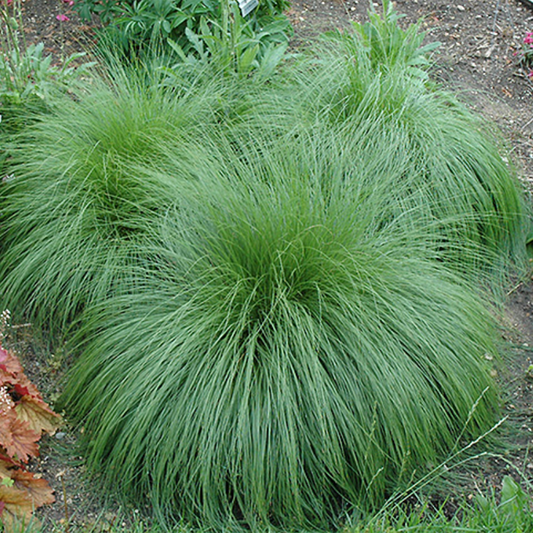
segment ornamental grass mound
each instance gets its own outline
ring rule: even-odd
[[[21,133],[12,144],[11,178],[1,186],[2,215],[0,276],[4,305],[18,315],[23,314],[37,326],[44,326],[56,332],[65,330],[87,304],[106,297],[120,281],[120,266],[136,260],[130,253],[132,243],[138,243],[151,231],[152,221],[184,192],[187,182],[197,180],[200,174],[209,174],[209,157],[198,143],[202,131],[215,120],[210,102],[219,98],[215,82],[197,87],[166,89],[161,86],[155,73],[148,68],[137,72],[132,69],[119,69],[107,80],[95,78],[89,92],[80,94],[80,100],[65,99],[55,103],[54,110]]]
[[[498,403],[488,361],[496,356],[496,328],[488,306],[472,288],[472,273],[519,256],[523,241],[524,210],[517,182],[492,141],[480,132],[477,121],[445,93],[430,85],[416,46],[396,45],[410,41],[384,23],[391,47],[379,47],[379,19],[374,19],[375,30],[358,28],[368,39],[338,35],[322,52],[327,68],[319,61],[287,64],[285,77],[261,86],[195,74],[150,78],[146,72],[117,74],[108,86],[99,84],[78,101],[66,102],[17,137],[12,179],[2,185],[0,288],[7,305],[36,323],[62,332],[75,321],[75,359],[62,402],[70,415],[84,425],[87,461],[110,487],[136,503],[149,503],[165,525],[185,521],[201,527],[334,528],[353,507],[376,507],[419,470],[442,459],[465,439],[474,439],[492,427]]]
[[[162,218],[150,244],[143,248],[144,264],[139,263],[123,292],[93,308],[79,333],[83,351],[71,374],[63,402],[84,425],[89,466],[99,471],[107,484],[136,502],[148,500],[158,517],[171,522],[185,520],[203,527],[335,527],[340,515],[356,505],[377,505],[412,473],[413,468],[436,462],[462,439],[474,437],[491,427],[498,400],[485,355],[495,353],[493,321],[484,304],[450,271],[426,256],[423,233],[407,232],[393,221],[386,228],[379,216],[383,198],[339,178],[327,192],[313,176],[313,161],[300,160],[298,177],[285,158],[272,153],[259,165],[225,163],[226,174]]]
[[[377,125],[374,134],[385,145],[393,140],[397,147],[397,158],[407,153],[413,168],[402,179],[410,184],[403,189],[411,196],[404,199],[404,221],[417,222],[408,212],[420,216],[420,206],[425,206],[425,216],[419,219],[424,225],[429,217],[441,226],[437,231],[448,244],[440,258],[462,271],[479,274],[482,270],[501,278],[502,272],[521,265],[525,259],[526,207],[523,200],[523,193],[511,161],[501,155],[507,153],[494,127],[473,114],[452,95],[430,80],[431,59],[429,54],[439,43],[422,46],[425,34],[419,31],[419,24],[402,31],[398,25],[399,16],[390,2],[384,2],[384,15],[371,11],[369,23],[354,25],[353,32],[333,32],[315,46],[309,59],[290,71],[291,80],[287,85],[293,103],[287,107],[294,111],[293,123],[299,123],[304,130],[331,125],[336,135],[353,136],[370,121]],[[352,144],[351,157],[358,158],[359,145]],[[389,183],[393,192],[398,186],[396,181]],[[408,204],[411,198],[415,200],[414,211]],[[474,262],[467,265],[465,257]],[[383,165],[390,164],[383,157]],[[462,254],[466,247],[470,253]]]
[[[14,178],[2,184],[0,286],[6,306],[37,324],[60,331],[68,327],[86,306],[111,294],[122,279],[123,265],[139,260],[139,244],[150,232],[159,216],[182,195],[187,196],[187,184],[217,174],[226,157],[237,160],[249,142],[257,143],[259,162],[268,151],[286,143],[288,161],[303,154],[316,161],[325,189],[332,176],[342,174],[357,184],[370,182],[388,197],[381,214],[384,225],[394,218],[433,236],[438,258],[471,278],[483,270],[503,277],[513,263],[519,265],[525,254],[525,208],[514,172],[500,156],[497,145],[481,132],[480,123],[448,94],[433,87],[427,77],[427,48],[420,48],[422,36],[415,30],[400,31],[395,13],[388,7],[384,19],[374,14],[368,26],[356,26],[356,34],[331,37],[328,45],[316,48],[321,61],[289,62],[283,75],[268,83],[215,75],[216,67],[183,70],[149,66],[138,71],[118,66],[104,81],[98,81],[76,101],[64,100],[51,113],[16,137],[10,173]],[[309,146],[320,146],[319,155],[313,154]]]

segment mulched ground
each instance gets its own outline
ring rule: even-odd
[[[491,130],[493,121],[501,128],[510,145],[526,188],[533,192],[533,82],[518,64],[516,55],[527,32],[533,31],[533,4],[528,0],[396,0],[397,9],[404,14],[403,24],[411,24],[424,17],[422,28],[428,32],[428,40],[439,41],[441,45],[435,57],[438,67],[435,75],[445,86],[458,93],[460,98],[487,118],[487,128]],[[533,360],[533,284],[530,278],[520,281],[510,292],[505,317],[502,321],[502,334],[508,341],[508,370],[500,377],[507,395],[503,415],[510,417],[506,426],[507,450],[499,457],[485,460],[462,474],[465,495],[476,493],[477,488],[498,490],[504,475],[510,474],[533,483],[533,459],[527,453],[533,442]],[[41,471],[55,489],[57,502],[39,513],[41,517],[58,521],[65,517],[64,498],[71,518],[78,523],[91,523],[99,518],[103,528],[122,521],[117,503],[103,504],[93,478],[87,478],[81,461],[75,462],[76,430],[67,427],[43,443],[41,459],[34,467]],[[28,43],[44,41],[46,52],[52,54],[58,63],[70,53],[89,48],[95,37],[93,30],[97,22],[83,23],[66,3],[59,0],[24,0],[25,35]],[[293,0],[288,15],[295,29],[293,45],[300,46],[313,39],[321,32],[333,29],[348,29],[352,21],[364,22],[369,3],[362,0]],[[50,354],[29,335],[18,330],[16,343],[29,374],[52,399],[57,390],[57,380],[63,366],[61,353]],[[56,15],[67,15],[70,20],[62,23],[56,19]],[[126,516],[135,516],[136,509],[126,509]]]

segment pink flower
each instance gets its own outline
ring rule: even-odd
[[[528,78],[532,79],[533,77],[533,70],[530,70],[528,74]]]
[[[60,21],[61,22],[65,22],[70,20],[69,17],[63,14],[60,14],[56,16],[56,19]]]
[[[525,37],[523,42],[526,44],[533,44],[533,32],[530,32],[526,34],[526,37]]]
[[[64,4],[66,4],[70,7],[72,7],[74,4],[74,0],[62,0]]]

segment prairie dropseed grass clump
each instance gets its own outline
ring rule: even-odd
[[[24,130],[13,142],[12,178],[2,185],[0,291],[12,311],[60,333],[72,328],[73,361],[62,402],[70,417],[83,424],[88,465],[112,488],[134,502],[149,503],[165,526],[182,520],[200,527],[333,528],[350,510],[380,507],[384,499],[468,438],[475,439],[493,428],[499,398],[490,373],[498,348],[496,322],[478,289],[480,273],[488,273],[496,286],[501,265],[519,264],[524,248],[525,208],[513,171],[500,155],[497,143],[482,133],[477,119],[428,79],[429,58],[416,29],[401,31],[388,1],[385,18],[373,14],[369,24],[355,27],[355,35],[337,35],[315,48],[320,59],[292,59],[273,80],[249,76],[194,62],[171,68],[162,64],[136,71],[130,66],[91,83],[92,87]]]
[[[197,523],[332,527],[340,513],[355,504],[375,505],[419,464],[433,462],[458,439],[466,423],[466,436],[476,435],[492,425],[496,395],[483,354],[494,349],[492,317],[456,277],[423,256],[423,247],[413,233],[406,235],[395,224],[374,232],[379,200],[368,194],[355,195],[340,183],[326,195],[311,176],[312,162],[301,161],[299,179],[286,173],[287,167],[272,154],[260,169],[226,160],[227,180],[209,186],[187,210],[180,206],[160,222],[159,235],[147,249],[156,262],[139,270],[133,287],[95,309],[80,337],[87,340],[69,382],[64,404],[83,420],[89,441],[89,465],[102,471],[108,482],[136,499],[147,495],[160,516],[185,518]],[[256,177],[261,171],[270,175],[269,184]]]
[[[187,181],[199,179],[204,171],[209,173],[208,155],[202,154],[200,125],[214,123],[211,102],[220,96],[205,83],[195,92],[195,87],[172,92],[160,86],[154,73],[122,69],[115,72],[110,80],[93,80],[93,88],[78,101],[66,100],[51,113],[19,135],[13,144],[12,179],[2,185],[2,243],[4,250],[0,268],[4,298],[14,312],[23,313],[37,325],[44,325],[57,332],[63,331],[87,304],[105,297],[121,278],[121,265],[129,263],[129,246],[151,232],[154,218],[165,212],[167,206],[183,193]]]
[[[374,142],[384,147],[392,143],[397,150],[385,150],[383,157],[376,153],[383,166],[389,165],[388,157],[408,158],[410,167],[402,177],[393,173],[389,189],[393,195],[400,188],[409,195],[403,198],[397,195],[404,221],[425,226],[430,223],[434,232],[442,238],[441,259],[464,272],[490,272],[490,276],[502,278],[502,273],[524,261],[526,222],[523,196],[512,163],[501,157],[501,139],[487,135],[486,123],[469,111],[452,95],[436,85],[429,77],[430,60],[428,54],[435,46],[422,46],[424,35],[414,26],[404,31],[397,26],[398,16],[389,2],[385,2],[385,16],[370,13],[370,22],[363,24],[354,24],[354,33],[333,33],[315,48],[310,60],[294,71],[290,92],[294,95],[295,122],[303,122],[303,129],[313,127],[317,121],[332,125],[340,135],[352,137],[372,123]],[[356,159],[361,146],[354,144],[350,155]]]

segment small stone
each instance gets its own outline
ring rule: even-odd
[[[458,5],[457,8],[457,10],[462,12],[465,11],[465,7],[461,5]]]
[[[65,438],[66,434],[67,433],[61,432],[59,432],[55,434],[56,439],[61,440]]]

